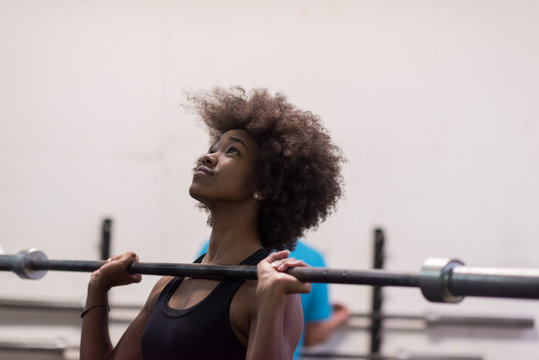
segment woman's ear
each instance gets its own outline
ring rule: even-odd
[[[265,198],[260,191],[254,191],[253,196],[254,199],[257,200],[264,200]]]

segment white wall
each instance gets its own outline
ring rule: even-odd
[[[316,232],[308,233],[308,240],[324,252],[331,267],[364,268],[371,266],[371,236],[374,226],[383,226],[388,236],[386,268],[416,272],[426,257],[458,257],[469,265],[537,267],[539,263],[539,100],[539,3],[535,1],[171,1],[133,1],[1,0],[0,5],[0,244],[8,254],[36,246],[53,258],[95,259],[98,255],[99,225],[105,215],[114,218],[113,251],[136,250],[143,261],[190,262],[208,231],[204,216],[187,194],[193,161],[207,148],[206,136],[192,114],[182,107],[186,91],[239,84],[246,87],[261,86],[286,93],[292,102],[320,115],[349,160],[345,167],[346,197],[335,214]],[[483,354],[486,359],[532,359],[539,349],[535,332],[489,335],[462,333],[444,336],[389,332],[383,345],[388,354],[399,350]],[[468,299],[458,306],[428,304],[416,289],[386,289],[386,311],[417,313],[428,311],[490,315],[539,316],[539,303],[531,301]],[[23,281],[6,272],[1,277],[0,297],[83,301],[88,274],[50,273],[38,282]],[[370,288],[334,285],[331,295],[357,311],[368,310]],[[155,279],[145,278],[142,284],[115,290],[112,295],[117,302],[142,303]],[[335,343],[337,350],[366,352],[366,338],[354,339],[357,334],[340,337]]]

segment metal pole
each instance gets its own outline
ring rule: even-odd
[[[428,259],[419,274],[390,272],[383,270],[356,270],[302,267],[290,269],[288,273],[305,282],[316,282],[365,285],[409,287],[419,287],[427,300],[437,302],[458,302],[465,296],[477,296],[511,298],[539,299],[539,269],[470,268],[465,266],[459,260],[443,259]],[[100,261],[48,260],[43,252],[34,249],[14,255],[0,255],[0,270],[16,272],[20,277],[31,279],[40,279],[49,270],[93,272],[105,263]],[[159,275],[186,276],[204,278],[234,278],[257,279],[256,266],[228,266],[193,264],[149,263],[136,263],[129,265],[128,271],[132,273]]]
[[[380,314],[379,318],[383,320],[389,320],[420,321],[424,322],[426,326],[432,327],[437,326],[458,326],[491,327],[524,328],[534,328],[534,318],[510,317],[488,316],[445,315],[431,314],[420,315],[406,314]],[[352,313],[351,318],[359,318],[370,319],[374,316],[370,313]]]
[[[382,286],[377,285],[372,288],[371,305],[371,312],[370,343],[370,352],[371,356],[377,355],[381,352],[382,336],[382,321],[381,316],[383,298],[382,293]],[[374,242],[373,265],[373,269],[382,269],[384,262],[384,244],[385,240],[383,231],[380,229],[376,229],[374,233]]]
[[[340,353],[322,352],[307,352],[302,354],[302,358],[309,359],[309,358],[342,359],[356,359],[379,360],[480,360],[484,359],[480,356],[452,355],[432,355],[414,354],[396,355],[392,356],[388,355],[381,355],[373,354],[369,355]]]
[[[108,218],[105,218],[102,223],[101,230],[101,260],[106,260],[110,258],[111,239],[112,225],[112,220]]]
[[[490,268],[468,267],[463,266],[454,268],[448,281],[448,290],[456,296],[475,296],[511,298],[516,294],[523,298],[536,298],[539,294],[539,269],[519,269],[497,268]]]

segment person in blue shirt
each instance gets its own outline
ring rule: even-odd
[[[294,354],[294,360],[300,359],[303,346],[312,346],[320,344],[326,341],[339,326],[348,321],[350,315],[347,307],[339,303],[331,304],[329,297],[328,287],[328,283],[312,283],[310,292],[301,294],[301,301],[303,312],[304,325],[300,341]],[[310,266],[315,267],[327,267],[326,263],[321,253],[311,246],[305,243],[303,239],[298,239],[295,250],[290,252],[289,256],[302,260]],[[208,240],[200,251],[200,255],[204,254],[208,248]]]

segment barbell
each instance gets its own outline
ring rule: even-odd
[[[458,303],[466,296],[526,299],[539,299],[539,269],[497,268],[469,267],[459,260],[444,258],[433,258],[425,261],[419,273],[392,272],[378,269],[364,270],[355,270],[311,267],[300,267],[288,269],[287,273],[304,282],[406,287],[419,287],[425,298],[432,302]],[[0,271],[12,271],[22,278],[29,279],[40,279],[50,270],[84,272],[93,272],[103,265],[106,261],[49,260],[44,252],[36,249],[31,249],[12,255],[0,255]],[[212,279],[225,278],[257,279],[256,266],[250,265],[221,265],[135,262],[128,267],[128,272],[133,274],[183,276]]]

